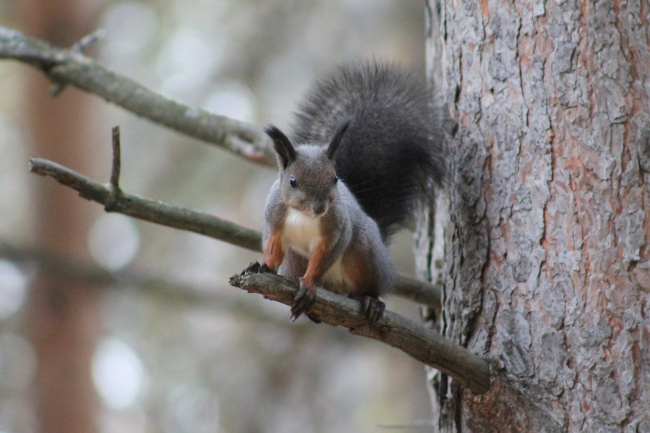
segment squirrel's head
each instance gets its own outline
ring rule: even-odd
[[[273,140],[278,159],[280,170],[280,187],[283,200],[288,207],[298,210],[306,215],[316,218],[325,214],[338,195],[337,184],[338,180],[335,169],[335,157],[349,123],[345,121],[340,126],[329,144],[326,148],[315,145],[301,145],[294,148],[293,145],[284,133],[274,126],[269,126],[265,131]]]

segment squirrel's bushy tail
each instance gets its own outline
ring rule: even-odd
[[[419,200],[434,200],[435,189],[443,184],[446,173],[446,161],[443,143],[443,125],[442,110],[435,107],[431,90],[424,81],[391,65],[370,61],[341,67],[330,77],[318,82],[296,113],[293,138],[297,144],[327,144],[341,123],[347,119],[350,123],[336,158],[336,172],[353,193],[366,213],[377,222],[385,239],[406,223],[411,217]]]

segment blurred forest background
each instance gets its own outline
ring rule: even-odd
[[[23,64],[0,60],[0,433],[20,433],[41,431],[127,433],[156,432],[381,432],[383,426],[414,425],[431,417],[423,367],[400,352],[334,328],[303,320],[289,324],[289,308],[231,288],[226,279],[260,256],[211,239],[110,214],[54,182],[28,174],[28,157],[44,156],[106,183],[110,172],[110,129],[119,124],[122,132],[122,186],[124,191],[217,215],[261,230],[264,200],[277,172],[250,164],[230,154],[176,134],[70,87],[54,100],[49,95],[49,81]],[[102,64],[174,100],[261,126],[272,123],[287,129],[295,104],[313,81],[343,62],[372,57],[394,61],[424,74],[425,52],[424,3],[419,0],[254,1],[250,0],[0,0],[0,24],[65,47],[100,27],[106,34],[87,54]],[[412,274],[411,233],[402,233],[392,249],[401,269]],[[391,297],[387,307],[417,318],[417,306]]]

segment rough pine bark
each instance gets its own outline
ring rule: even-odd
[[[429,0],[430,28],[440,27],[443,94],[460,129],[451,142],[453,173],[449,189],[449,210],[443,272],[443,309],[440,324],[443,334],[491,360],[494,380],[490,392],[478,396],[437,374],[434,400],[437,427],[444,432],[650,432],[650,162],[650,6],[647,0],[479,0]]]

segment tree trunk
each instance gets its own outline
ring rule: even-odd
[[[650,432],[650,182],[650,53],[648,49],[650,7],[645,0],[614,1],[562,0],[550,1],[448,0],[429,0],[430,28],[441,27],[443,94],[460,129],[451,141],[453,173],[449,189],[449,221],[446,232],[441,333],[491,360],[493,380],[490,392],[476,397],[453,381],[438,377],[434,403],[439,430],[445,432]]]
[[[36,415],[39,431],[51,433],[91,433],[97,430],[97,397],[91,378],[91,362],[100,325],[99,305],[96,292],[88,284],[69,280],[56,275],[40,272],[30,289],[25,319],[30,338],[38,357],[35,391]],[[26,112],[31,134],[31,152],[87,173],[91,171],[90,150],[97,140],[91,132],[92,97],[71,88],[66,89],[56,100],[49,95],[50,82],[36,72],[29,71],[26,81]],[[35,181],[35,243],[44,250],[75,258],[79,263],[87,260],[87,235],[91,214],[91,205],[78,197],[74,192],[50,182]],[[77,0],[21,0],[17,5],[24,31],[59,46],[70,46],[93,29],[98,3],[93,5]]]

